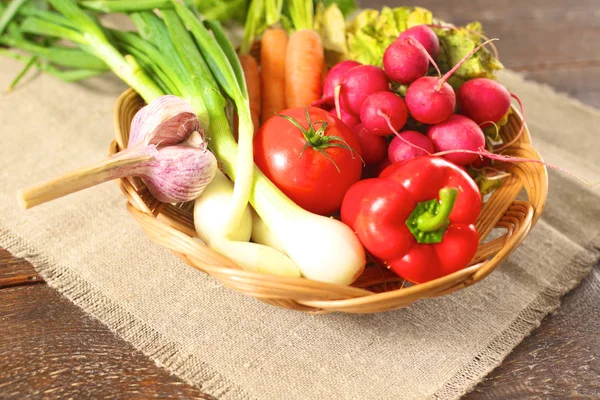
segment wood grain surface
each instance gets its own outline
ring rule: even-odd
[[[152,398],[205,399],[209,397],[171,375],[43,283],[29,263],[12,257],[8,252],[0,250],[0,399],[44,398],[109,399],[139,399]],[[422,0],[410,2],[430,9],[440,18],[460,24],[476,19],[483,23],[488,36],[502,38],[498,45],[503,63],[508,67],[523,72],[527,78],[547,84],[588,104],[600,107],[600,4],[599,0],[531,0],[520,2],[508,0]],[[545,319],[539,328],[513,351],[466,399],[600,399],[600,264],[578,288],[566,296],[560,309]],[[371,1],[359,1],[362,7],[380,7],[386,4],[400,4],[391,0]]]

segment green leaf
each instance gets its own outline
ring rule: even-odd
[[[355,0],[315,0],[315,6],[318,7],[320,3],[326,8],[332,5],[336,5],[345,17],[346,17],[358,8]]]
[[[7,7],[5,8],[0,16],[0,36],[4,31],[8,25],[13,19],[19,10],[28,0],[14,0],[9,3]]]

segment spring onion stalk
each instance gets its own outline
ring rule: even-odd
[[[267,27],[275,24],[279,22],[281,18],[282,11],[283,5],[283,0],[266,0],[265,9],[265,23]]]
[[[239,173],[235,183],[233,196],[231,202],[231,209],[224,227],[224,235],[227,237],[233,234],[239,225],[239,221],[244,210],[247,206],[252,184],[253,156],[253,138],[254,128],[252,123],[248,95],[245,84],[240,85],[232,63],[237,64],[236,68],[241,71],[238,59],[230,60],[220,46],[216,40],[190,10],[178,3],[174,2],[175,10],[184,23],[188,26],[211,70],[213,75],[221,87],[234,102],[237,108],[239,118],[238,149],[236,162]]]
[[[42,58],[51,62],[56,65],[73,68],[106,70],[106,64],[101,60],[96,57],[82,51],[78,49],[59,46],[42,46],[24,39],[19,39],[6,35],[0,36],[0,44],[22,50],[32,55]]]
[[[2,14],[0,16],[0,36],[9,24],[13,19],[18,12],[21,7],[29,0],[13,0],[6,8],[2,10]]]
[[[313,22],[314,8],[312,0],[291,0],[287,2],[289,12],[293,25],[296,30],[307,29],[313,29]]]
[[[14,88],[27,73],[36,63],[37,62],[37,58],[38,57],[34,56],[27,61],[25,65],[22,69],[13,80],[12,80],[7,89],[7,92],[11,92]]]
[[[48,0],[54,7],[59,12],[65,17],[75,23],[84,37],[87,45],[92,47],[96,56],[104,61],[115,73],[120,78],[132,87],[139,89],[138,93],[143,97],[146,102],[150,102],[163,94],[159,87],[150,79],[136,63],[130,62],[116,50],[108,40],[100,27],[96,24],[94,20],[89,16],[73,2],[69,0]]]
[[[171,61],[166,56],[150,43],[144,40],[135,33],[113,30],[109,31],[119,46],[121,46],[130,54],[140,61],[148,65],[149,70],[157,76],[159,76],[167,88],[175,95],[182,96],[186,89],[178,78],[169,73]]]
[[[26,5],[19,10],[19,15],[34,17],[66,27],[76,29],[76,26],[68,20],[59,14],[38,8],[38,7],[30,5]]]
[[[216,4],[211,4],[211,1],[201,0],[195,0],[194,4],[196,9],[207,19],[212,20],[230,20],[234,17],[242,16],[239,10],[246,10],[248,0],[232,0],[220,1]]]
[[[91,0],[89,1],[80,1],[79,4],[83,7],[92,10],[107,13],[121,13],[141,11],[151,11],[156,8],[170,8],[171,6],[170,0],[96,0],[98,1]]]
[[[248,54],[252,46],[254,39],[258,33],[260,25],[264,17],[265,3],[264,5],[265,0],[252,0],[247,14],[242,42],[240,48],[240,52],[243,54]]]
[[[175,11],[168,9],[160,9],[169,34],[173,41],[174,46],[186,69],[192,83],[192,87],[196,89],[203,101],[202,107],[195,108],[198,116],[204,127],[210,131],[213,117],[209,114],[210,110],[223,110],[225,106],[226,102],[214,80],[206,78],[212,76],[209,68],[202,56],[189,32],[185,27]]]
[[[41,71],[49,74],[65,82],[76,82],[100,75],[108,71],[108,69],[102,70],[76,69],[62,70],[57,68],[50,64],[46,63],[36,63],[36,67]]]
[[[86,42],[83,36],[77,31],[59,24],[57,23],[50,23],[49,21],[36,17],[27,17],[21,22],[20,29],[23,33],[28,33],[51,37],[65,38],[79,44],[85,44]]]
[[[149,11],[132,13],[130,16],[143,39],[149,42],[156,47],[161,54],[168,60],[168,64],[172,70],[171,76],[177,85],[181,96],[187,100],[195,110],[202,110],[206,109],[203,102],[201,94],[188,73],[184,64],[170,38],[168,30],[163,21],[155,14]]]

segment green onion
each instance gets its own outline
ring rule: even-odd
[[[70,21],[59,14],[45,10],[39,8],[31,5],[26,5],[19,10],[19,15],[34,17],[37,17],[46,21],[59,25],[70,28],[76,29],[76,26],[70,22]]]
[[[224,229],[225,236],[233,235],[239,224],[243,211],[247,206],[252,184],[253,172],[253,138],[254,128],[252,124],[248,95],[245,84],[240,85],[231,61],[236,65],[236,69],[241,72],[241,66],[237,57],[233,60],[229,59],[216,40],[190,10],[179,4],[174,2],[175,10],[190,30],[211,70],[213,75],[223,89],[232,99],[237,107],[239,119],[238,149],[236,162],[237,168],[237,173],[232,200],[231,211]]]
[[[85,44],[86,42],[83,36],[75,30],[37,17],[26,17],[22,22],[19,29],[24,33],[35,34],[45,36],[61,38],[67,39],[79,44]]]
[[[150,11],[156,8],[170,8],[171,6],[170,0],[95,0],[97,1],[92,0],[88,1],[80,1],[79,3],[82,7],[97,11],[108,13],[114,12],[117,13],[143,11]]]
[[[79,49],[56,46],[42,46],[23,39],[15,39],[9,36],[5,35],[0,37],[0,44],[2,44],[28,52],[32,55],[45,59],[57,65],[74,68],[94,69],[101,70],[106,70],[106,64],[98,58],[86,53]]]
[[[25,75],[35,64],[37,60],[37,56],[32,56],[29,60],[24,67],[17,75],[9,85],[7,89],[10,93],[13,89],[18,83]]]
[[[14,0],[2,11],[2,15],[0,15],[0,36],[12,20],[19,10],[28,0]]]
[[[89,16],[74,3],[68,0],[48,0],[62,15],[76,24],[80,31],[84,36],[88,45],[93,47],[95,55],[106,63],[115,73],[118,76],[134,89],[148,102],[150,102],[163,94],[159,87],[144,73],[142,69],[130,62],[115,49],[108,40],[101,29],[90,16]]]
[[[240,52],[243,54],[247,54],[250,52],[254,39],[258,35],[260,28],[264,21],[265,5],[265,0],[252,0],[247,14],[242,42],[240,48]]]
[[[155,14],[149,11],[132,13],[130,17],[135,24],[143,39],[153,44],[160,52],[166,58],[168,67],[173,71],[169,75],[176,83],[182,96],[190,103],[195,110],[203,110],[207,108],[204,105],[201,93],[195,85],[176,49],[172,42],[167,28],[163,21]]]

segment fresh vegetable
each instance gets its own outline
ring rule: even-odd
[[[286,109],[285,94],[285,77],[286,55],[288,43],[287,33],[283,29],[273,28],[268,30],[262,35],[260,55],[262,81],[261,79],[262,109],[261,119],[263,123],[280,111]]]
[[[339,112],[339,116],[336,109],[332,109],[330,113],[340,119],[347,127],[352,129],[354,127],[359,124],[360,124],[360,119],[353,114],[352,114],[348,112],[344,109],[340,109]]]
[[[407,105],[412,117],[418,121],[427,124],[436,124],[445,121],[454,113],[454,109],[456,105],[456,96],[454,91],[447,81],[470,57],[490,41],[488,41],[478,46],[443,76],[439,78],[431,77],[422,77],[418,79],[409,86],[405,97]]]
[[[511,96],[509,91],[502,85],[496,81],[485,78],[477,78],[466,82],[457,90],[457,95],[460,111],[460,113],[468,117],[480,125],[489,122],[496,123],[503,119],[509,111],[511,103]]]
[[[407,37],[398,39],[387,48],[383,56],[383,64],[385,73],[389,79],[400,84],[407,85],[426,75],[428,71],[430,62],[425,49],[419,42],[411,37]]]
[[[467,266],[478,246],[478,236],[474,223],[481,209],[481,197],[475,183],[462,169],[443,159],[429,156],[417,158],[407,162],[394,164],[383,171],[379,178],[364,180],[352,186],[345,196],[341,212],[342,221],[352,227],[368,251],[381,260],[393,271],[410,282],[423,283],[453,273]]]
[[[292,260],[279,250],[267,246],[254,243],[248,243],[253,229],[253,217],[249,206],[244,210],[238,228],[229,240],[223,236],[224,225],[229,211],[228,205],[233,194],[234,188],[233,184],[224,174],[217,170],[215,177],[195,201],[194,208],[194,224],[199,237],[215,250],[225,255],[246,270],[266,273],[280,276],[299,277],[301,272],[298,267]]]
[[[434,59],[438,57],[440,52],[440,45],[439,40],[436,34],[433,29],[426,25],[418,25],[410,28],[406,30],[400,34],[399,39],[402,39],[410,37],[418,41],[426,50],[430,55]]]
[[[342,108],[345,110],[358,116],[360,112],[362,105],[368,96],[377,92],[389,90],[389,83],[382,69],[371,65],[361,65],[351,69],[344,74],[341,84],[337,86],[339,93],[336,94],[336,109]]]
[[[478,158],[478,154],[458,151],[463,150],[474,152],[480,152],[485,149],[485,138],[483,132],[477,123],[466,117],[458,114],[454,114],[444,122],[430,127],[426,134],[433,144],[436,152],[443,152],[457,150],[453,153],[444,155],[445,158],[458,165],[463,166],[471,163]]]
[[[414,26],[433,23],[433,17],[429,11],[418,7],[399,7],[395,8],[383,7],[380,11],[372,9],[366,9],[360,12],[347,26],[349,51],[348,58],[366,64],[381,66],[384,52],[389,45],[396,41],[401,32]]]
[[[387,143],[384,137],[375,134],[366,129],[363,124],[358,124],[352,128],[352,130],[359,143],[361,150],[361,157],[366,165],[373,165],[378,163],[386,157],[387,153]]]
[[[359,143],[347,126],[327,112],[317,108],[309,107],[285,110],[276,117],[269,119],[258,132],[254,140],[255,163],[266,176],[284,193],[299,206],[311,212],[323,215],[329,215],[339,210],[344,194],[348,188],[360,178],[362,167]]]
[[[249,103],[252,123],[256,130],[260,126],[261,108],[261,76],[258,64],[255,58],[250,55],[239,54],[239,58],[242,69],[244,73],[244,77],[247,85]]]
[[[427,124],[438,124],[448,119],[454,112],[456,104],[456,98],[453,88],[443,79],[428,76],[418,79],[409,86],[405,96],[406,104],[412,117],[419,122]]]
[[[325,60],[328,65],[332,65],[344,60],[348,52],[348,48],[346,40],[346,23],[343,11],[338,6],[341,2],[331,4],[326,6],[321,2],[317,5],[314,20],[314,28],[319,34],[322,40],[325,53]]]
[[[407,120],[408,116],[407,108],[403,99],[397,95],[389,91],[383,91],[371,94],[364,102],[361,107],[360,116],[360,120],[363,126],[371,133],[375,135],[385,136],[393,133],[403,128]]]
[[[481,43],[483,37],[481,24],[477,22],[467,24],[463,27],[456,27],[451,25],[444,29],[435,29],[440,42],[440,54],[437,58],[438,65],[442,71],[448,71]],[[491,54],[486,48],[473,54],[456,72],[449,82],[456,90],[461,84],[470,79],[484,77],[493,79],[496,71],[502,69],[503,66],[498,59]],[[449,25],[444,22],[443,25]]]
[[[322,72],[324,64],[324,56],[322,43],[320,37],[315,31],[307,29],[302,29],[293,33],[290,37],[286,53],[285,82],[285,90],[286,104],[287,108],[305,107],[310,105],[319,99],[321,95],[322,85]]]
[[[127,149],[98,164],[83,168],[47,182],[19,191],[19,200],[24,208],[29,208],[111,180],[132,176],[140,176],[152,194],[160,202],[171,203],[190,201],[197,198],[214,176],[217,166],[217,160],[207,148],[198,120],[189,104],[174,96],[164,96],[157,99],[141,110],[134,119]]]
[[[224,226],[229,209],[229,203],[233,194],[234,187],[232,182],[218,169],[213,179],[207,186],[201,195],[195,200],[194,209],[194,226],[199,236],[204,242],[209,243],[217,238],[221,238]],[[252,216],[250,207],[246,207],[239,221],[239,224],[234,234],[229,238],[233,241],[242,241],[249,242],[253,226]]]
[[[338,63],[333,66],[328,72],[325,77],[323,83],[322,91],[323,93],[322,98],[323,96],[322,102],[332,105],[334,104],[334,99],[336,87],[341,84],[343,80],[346,73],[351,69],[362,64],[355,61],[350,60],[346,60]]]
[[[389,159],[392,163],[396,163],[406,161],[415,158],[428,155],[434,153],[434,148],[433,144],[429,138],[419,132],[413,131],[405,131],[398,134],[398,136],[394,137],[390,143],[387,152]]]

